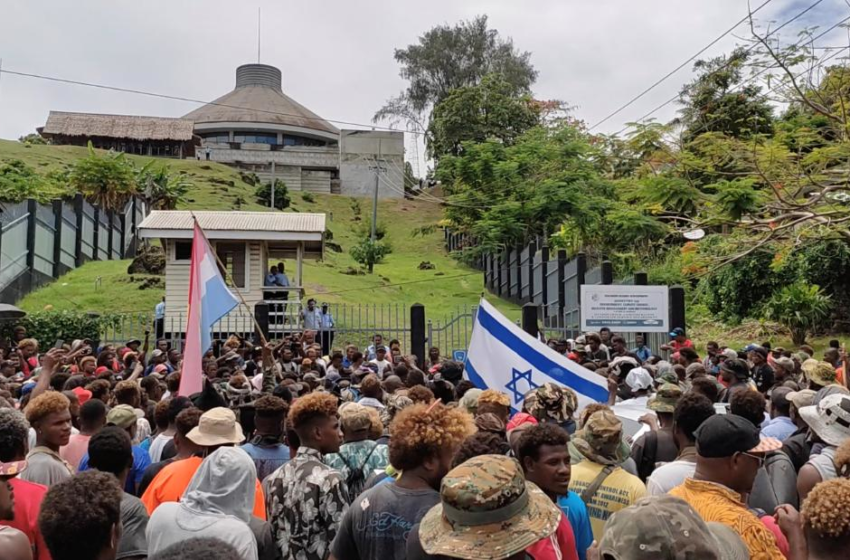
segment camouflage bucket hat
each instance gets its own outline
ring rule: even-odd
[[[673,413],[679,400],[683,394],[682,390],[677,384],[665,383],[659,389],[655,396],[648,401],[647,407],[651,410],[663,413]]]
[[[622,422],[609,410],[600,410],[590,416],[582,429],[577,432],[572,440],[577,450],[585,457],[600,464],[611,465],[619,465],[628,458],[628,451],[624,452],[621,442],[622,434]]]
[[[554,533],[560,521],[561,512],[537,486],[525,480],[519,465],[514,459],[498,455],[483,455],[471,459],[450,471],[442,481],[440,493],[442,502],[433,507],[422,519],[419,530],[420,542],[425,552],[431,555],[442,555],[469,560],[502,560],[524,550],[529,546]]]
[[[672,368],[667,369],[656,378],[656,383],[661,384],[678,384],[679,382],[678,377]]]
[[[837,376],[835,368],[830,364],[826,362],[817,362],[807,370],[804,367],[804,370],[808,379],[821,386],[825,386],[836,382],[836,378]]]
[[[553,383],[547,382],[541,386],[528,392],[525,396],[523,403],[523,410],[540,421],[551,420],[559,424],[572,419],[573,414],[578,406],[578,400],[575,392],[568,388],[559,386]]]
[[[599,555],[619,560],[692,560],[736,560],[749,558],[749,552],[742,540],[730,528],[718,523],[707,523],[682,499],[666,495],[641,498],[633,505],[613,514],[606,523],[599,544]]]

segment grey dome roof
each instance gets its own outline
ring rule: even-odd
[[[183,118],[198,124],[226,122],[248,122],[292,126],[334,134],[339,134],[339,130],[328,122],[282,92],[282,76],[279,69],[265,64],[247,64],[238,67],[236,73],[236,88],[229,93],[187,114]]]

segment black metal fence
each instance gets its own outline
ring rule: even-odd
[[[16,203],[0,203],[0,302],[13,303],[34,289],[51,281],[89,260],[103,260],[129,258],[135,255],[137,227],[149,211],[141,198],[132,198],[120,213],[90,205],[79,193],[73,200],[56,200],[46,206],[32,199]]]

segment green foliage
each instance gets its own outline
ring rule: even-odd
[[[79,160],[74,164],[69,176],[70,183],[73,189],[82,193],[93,203],[107,210],[121,211],[129,199],[137,193],[136,173],[133,164],[127,159],[125,154],[110,152],[99,156],[89,142],[89,156]]]
[[[362,238],[371,237],[371,218],[368,222],[364,222],[358,225],[355,229],[356,235]],[[386,223],[379,220],[376,226],[376,240],[381,241],[386,237],[388,230]]]
[[[372,242],[368,236],[360,239],[350,250],[351,257],[358,263],[362,265],[367,266],[369,273],[372,273],[374,264],[379,264],[385,256],[391,253],[392,249],[389,243],[382,241],[378,241]]]
[[[187,193],[195,186],[182,174],[175,174],[171,172],[170,167],[166,164],[157,164],[153,159],[136,172],[136,181],[145,198],[153,209],[166,210],[174,210],[179,203],[185,202]]]
[[[50,344],[59,339],[69,342],[76,339],[83,339],[100,340],[102,335],[107,328],[118,325],[120,319],[117,315],[111,314],[100,315],[92,313],[65,310],[63,311],[41,311],[29,314],[23,319],[13,324],[26,326],[29,336],[38,340],[45,344]],[[11,324],[6,328],[11,329]]]
[[[516,50],[510,38],[502,38],[497,31],[488,27],[487,16],[479,16],[472,20],[461,22],[453,26],[439,25],[420,35],[418,43],[395,51],[395,59],[401,66],[401,76],[408,81],[407,88],[399,95],[389,100],[374,116],[375,121],[387,119],[395,122],[404,121],[414,123],[423,129],[421,115],[444,99],[455,89],[476,85],[487,75],[493,73],[500,73],[517,94],[528,93],[537,76],[537,72],[530,62],[530,53]]]
[[[830,314],[832,301],[831,297],[823,292],[819,286],[805,283],[803,280],[784,287],[767,302],[764,309],[766,318],[776,321],[785,326],[791,331],[792,340],[795,345],[805,344],[806,336],[824,325]]]
[[[438,159],[444,155],[460,155],[463,142],[482,142],[489,139],[496,139],[507,145],[513,145],[521,134],[540,123],[540,112],[528,94],[518,95],[515,88],[500,75],[492,74],[484,77],[480,84],[458,88],[451,91],[446,98],[434,107],[428,131],[428,146],[429,156]]]
[[[680,215],[691,215],[695,213],[699,205],[701,197],[701,192],[685,179],[676,177],[650,176],[641,180],[638,195],[646,203],[660,207],[664,211]]]
[[[60,173],[51,173],[46,176],[39,175],[35,170],[20,160],[13,160],[0,164],[0,201],[13,202],[18,202],[28,199],[34,199],[41,203],[45,204],[56,198],[64,198],[72,195],[67,186],[67,182]]]
[[[352,213],[354,221],[358,221],[361,219],[362,209],[360,202],[356,198],[352,198],[349,203]]]
[[[740,47],[727,56],[722,56],[706,61],[700,60],[695,63],[694,68],[698,73],[697,78],[684,87],[680,95],[681,111],[681,124],[685,126],[684,139],[689,141],[706,132],[720,132],[735,138],[748,138],[756,134],[772,133],[773,127],[772,106],[763,95],[760,86],[744,83],[744,72],[750,53]]]
[[[315,203],[315,199],[314,194],[308,191],[304,191],[301,195],[302,200],[307,203]]]
[[[47,140],[40,135],[36,133],[31,133],[24,136],[19,137],[18,140],[21,143],[29,145],[44,145],[48,144]]]
[[[289,207],[291,203],[291,199],[287,188],[284,182],[279,179],[275,179],[274,207],[279,210],[282,210]],[[255,196],[258,203],[268,207],[271,205],[271,182],[257,186],[255,192]]]
[[[712,189],[716,192],[715,201],[719,210],[734,221],[738,221],[746,215],[753,214],[758,211],[765,198],[760,191],[756,190],[754,179],[749,178],[730,181],[723,180],[712,185]]]

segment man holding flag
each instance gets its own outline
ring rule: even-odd
[[[179,391],[180,395],[187,396],[203,391],[203,356],[212,345],[211,332],[213,324],[234,309],[238,303],[236,296],[229,290],[218,266],[216,257],[197,221],[195,219],[190,271],[189,296],[186,331],[182,370]]]

